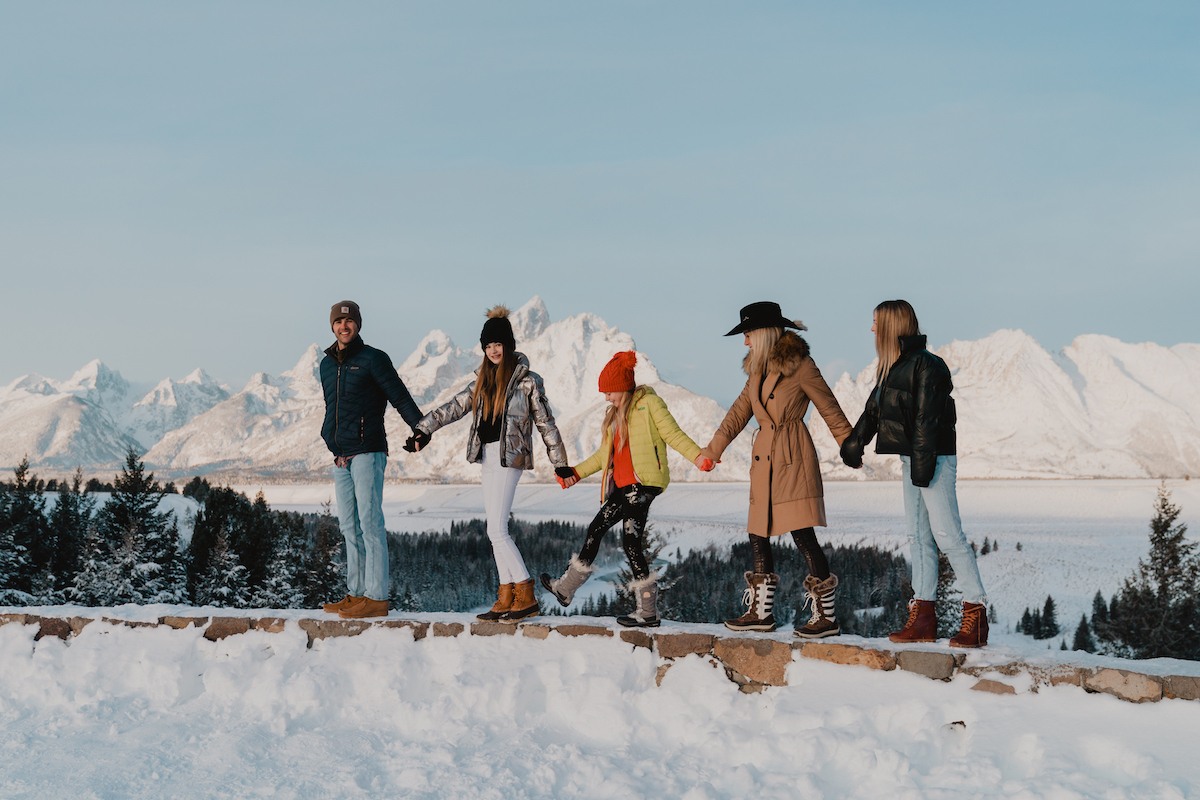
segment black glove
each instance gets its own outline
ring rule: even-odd
[[[427,446],[431,440],[431,435],[419,429],[414,428],[411,436],[406,439],[403,449],[409,452],[417,452]]]
[[[573,467],[567,466],[562,467],[556,467],[555,472],[556,476],[564,479],[573,477],[578,478],[578,475]]]
[[[863,448],[859,445],[851,438],[847,438],[843,443],[840,449],[840,454],[844,464],[849,467],[854,469],[858,469],[862,468],[863,462]]]

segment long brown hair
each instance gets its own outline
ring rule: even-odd
[[[499,364],[494,364],[484,355],[482,362],[477,374],[471,401],[473,412],[485,419],[494,420],[504,412],[508,385],[517,365],[516,353],[505,343],[501,343],[503,350],[503,356]]]
[[[646,386],[637,386],[634,390],[622,392],[620,397],[616,403],[610,405],[606,412],[602,425],[602,437],[612,432],[613,454],[621,448],[628,439],[628,415],[632,406],[646,391]]]
[[[911,304],[904,300],[898,299],[881,302],[874,310],[875,344],[878,360],[876,370],[877,384],[882,384],[893,366],[900,357],[900,337],[919,335],[920,331],[918,319]]]

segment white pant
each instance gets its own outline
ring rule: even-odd
[[[483,489],[487,536],[491,542],[500,584],[524,582],[529,579],[529,574],[519,550],[509,533],[508,524],[517,486],[523,470],[506,467],[501,464],[500,442],[492,442],[483,447],[481,484]]]

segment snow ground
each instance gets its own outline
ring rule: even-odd
[[[945,684],[900,671],[886,673],[796,658],[786,686],[747,696],[701,657],[682,658],[656,687],[657,657],[615,639],[505,636],[413,639],[410,631],[373,629],[357,637],[308,641],[294,623],[276,635],[257,631],[209,643],[198,629],[135,628],[94,623],[66,642],[50,637],[33,642],[34,626],[0,625],[0,798],[566,798],[678,797],[693,800],[724,798],[1200,798],[1200,766],[1194,754],[1200,703],[1172,699],[1139,706],[1063,685],[1029,693],[1028,678],[993,675],[1019,691],[1005,697],[970,690],[976,679],[962,675]],[[1053,593],[1064,625],[1079,617],[1097,588],[1116,586],[1144,554],[1156,481],[965,481],[959,486],[965,524],[972,539],[999,538],[1002,550],[979,561],[1002,620]],[[677,485],[656,502],[651,517],[683,549],[739,538],[747,488],[744,484]],[[827,483],[828,540],[903,542],[899,486],[883,483]],[[388,527],[395,530],[438,530],[479,513],[479,487],[396,485],[386,491]],[[565,492],[549,486],[523,485],[515,513],[521,517],[587,520],[599,501],[593,484]],[[969,656],[978,663],[999,664],[1011,658],[1113,665],[1114,660],[1042,649],[1047,645],[994,629],[992,647]],[[329,486],[262,487],[273,507],[313,511],[329,497]],[[123,606],[117,609],[58,609],[53,613],[149,620],[168,613],[213,614],[213,610]],[[1178,481],[1168,485],[1195,537],[1200,484]],[[1198,662],[1138,662],[1140,671],[1200,675]],[[468,615],[422,614],[421,619],[470,620]],[[270,612],[293,621],[314,612]]]
[[[33,642],[34,626],[0,625],[0,798],[603,798],[662,797],[713,800],[717,798],[1185,798],[1200,795],[1200,769],[1193,754],[1200,704],[1173,699],[1140,706],[1069,687],[1045,688],[1032,695],[1017,677],[1018,694],[1001,696],[969,690],[975,679],[962,676],[944,684],[899,671],[886,673],[798,658],[789,669],[789,685],[747,696],[698,655],[679,660],[655,686],[656,657],[613,638],[551,636],[545,640],[503,636],[412,639],[411,631],[372,629],[357,637],[320,640],[308,651],[305,634],[294,625],[277,634],[256,631],[209,643],[198,629],[130,628],[96,622],[66,643],[52,637]]]

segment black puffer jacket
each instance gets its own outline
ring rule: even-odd
[[[876,452],[880,454],[898,454],[911,456],[911,477],[913,485],[924,488],[931,482],[936,465],[936,457],[956,454],[955,404],[951,394],[953,387],[950,371],[943,360],[926,349],[926,336],[918,335],[900,338],[901,355],[889,372],[881,387],[877,385],[869,397],[864,412],[841,447],[843,462],[854,468],[861,467],[864,449],[877,434]]]
[[[336,343],[327,350],[320,364],[320,375],[326,406],[322,437],[330,451],[336,456],[350,456],[363,453],[388,451],[384,422],[385,405],[391,403],[410,427],[420,420],[421,412],[385,352],[368,346],[357,335],[340,354]]]

